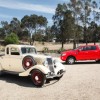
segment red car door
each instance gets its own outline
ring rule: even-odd
[[[97,47],[95,45],[93,46],[89,46],[88,55],[90,56],[88,57],[90,60],[94,60],[98,59],[99,55],[99,51]]]
[[[85,46],[81,47],[78,51],[77,56],[76,55],[77,60],[88,60],[89,58],[89,53],[87,49],[87,46]]]

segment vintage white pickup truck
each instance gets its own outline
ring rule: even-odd
[[[16,74],[20,76],[30,76],[34,85],[37,87],[42,87],[46,81],[47,79],[51,79],[55,78],[60,79],[63,75],[65,71],[65,67],[58,61],[55,59],[54,59],[50,56],[42,55],[38,54],[34,46],[26,45],[18,45],[10,44],[5,47],[5,53],[4,55],[0,55],[0,74],[4,73],[5,72],[13,74]]]

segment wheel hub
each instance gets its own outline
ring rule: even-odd
[[[69,63],[73,63],[75,61],[73,59],[69,59]]]
[[[37,76],[35,76],[35,80],[38,81],[39,79],[39,77]]]
[[[26,62],[26,66],[30,66],[30,62]]]

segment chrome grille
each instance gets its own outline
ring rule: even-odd
[[[48,66],[49,66],[49,70],[52,72],[54,72],[53,62],[51,58],[47,58]]]

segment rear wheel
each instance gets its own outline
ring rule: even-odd
[[[75,62],[75,58],[73,57],[68,57],[66,61],[67,64],[74,64]]]
[[[37,87],[42,87],[44,84],[46,80],[46,76],[39,70],[36,70],[36,69],[31,72],[31,77],[33,84]]]

